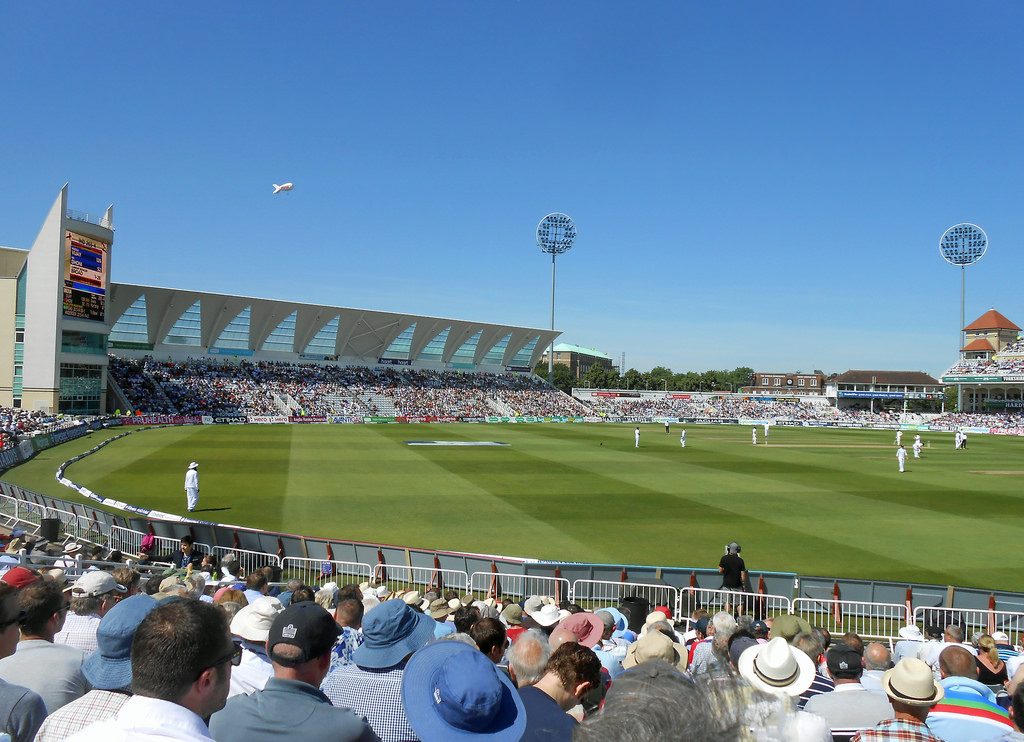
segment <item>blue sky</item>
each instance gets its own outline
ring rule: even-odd
[[[116,207],[112,280],[542,327],[550,323],[550,259],[536,247],[535,226],[547,212],[566,212],[578,226],[576,247],[557,261],[556,325],[564,341],[597,348],[643,371],[662,364],[678,371],[749,366],[765,371],[921,370],[937,375],[956,360],[961,271],[940,259],[937,243],[945,228],[966,220],[985,227],[992,246],[980,263],[967,269],[967,322],[993,307],[1024,325],[1024,297],[1016,270],[1024,241],[1024,62],[1020,40],[1024,9],[1021,2],[589,2],[5,3],[0,10],[3,113],[0,123],[0,245],[28,249],[62,184],[69,182],[70,208],[93,213]],[[295,191],[271,197],[271,183],[295,182]]]

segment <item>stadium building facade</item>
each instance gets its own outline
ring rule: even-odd
[[[576,379],[582,379],[593,365],[599,365],[607,371],[612,370],[614,362],[611,356],[598,350],[586,348],[573,344],[560,343],[553,346],[554,364],[562,364],[568,366],[572,377]],[[541,363],[548,363],[548,351],[546,347],[542,352]]]
[[[98,414],[108,411],[107,352],[129,357],[151,356],[176,360],[206,357],[214,359],[371,366],[411,366],[424,369],[530,373],[559,331],[383,311],[367,310],[109,282],[113,236],[113,206],[100,217],[67,209],[67,185],[63,186],[30,250],[0,247],[0,406],[76,414]]]
[[[963,412],[977,413],[1014,414],[1024,410],[1024,341],[1020,337],[1021,328],[992,308],[964,328],[965,340],[960,359],[943,374],[942,382],[958,387],[958,396]]]

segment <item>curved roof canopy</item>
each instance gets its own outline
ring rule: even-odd
[[[234,351],[239,355],[282,358],[281,352],[299,358],[329,359],[343,363],[376,364],[380,358],[404,359],[414,363],[427,361],[494,366],[534,367],[545,349],[561,332],[555,331],[390,312],[319,305],[121,283],[112,285],[106,313],[112,327],[111,346],[142,348],[156,352],[186,349],[197,356],[204,353],[227,355]]]

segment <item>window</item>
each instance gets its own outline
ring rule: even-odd
[[[15,343],[23,343],[25,338],[25,332],[24,328],[17,328],[15,331]]]
[[[382,357],[388,359],[408,359],[415,330],[417,323],[414,323],[404,330],[389,346],[384,352]]]
[[[261,349],[268,351],[281,351],[290,352],[293,350],[297,312],[296,310],[283,320],[268,337],[265,341]]]
[[[817,386],[817,379],[810,379],[810,386],[815,387]]]
[[[774,386],[781,386],[781,379],[780,377],[776,377],[775,379],[774,377]]]
[[[802,387],[805,386],[805,379],[801,378],[798,381],[798,385]]]
[[[61,341],[61,351],[71,353],[102,354],[106,352],[107,344],[107,336],[102,334],[73,331],[63,331]]]

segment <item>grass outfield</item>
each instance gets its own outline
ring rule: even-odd
[[[67,469],[67,476],[99,493],[139,505],[180,513],[186,509],[182,480],[189,460],[200,460],[201,493],[198,518],[319,537],[574,561],[701,567],[716,567],[724,543],[737,539],[751,569],[1024,590],[1017,547],[1024,539],[1024,439],[973,435],[966,451],[954,451],[951,434],[925,433],[923,459],[908,454],[907,473],[898,474],[892,432],[773,427],[768,445],[751,445],[750,427],[688,425],[687,448],[680,449],[678,424],[666,436],[663,425],[643,425],[639,450],[634,448],[632,424],[407,425],[199,426],[138,431]],[[103,439],[99,432],[46,452],[4,477],[35,491],[78,498],[53,480],[56,465]],[[409,446],[406,441],[500,441],[508,446]]]

